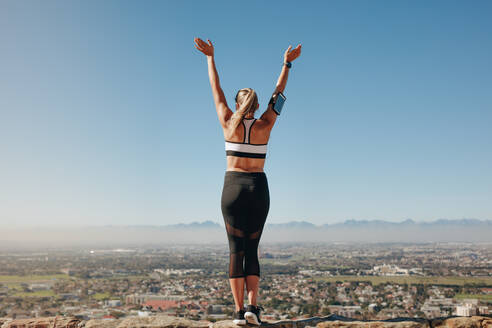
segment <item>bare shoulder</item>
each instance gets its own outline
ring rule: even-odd
[[[233,113],[231,109],[228,107],[227,103],[221,102],[216,105],[217,113],[221,126],[225,129],[228,129],[230,118],[231,118]]]
[[[258,118],[255,122],[256,123],[254,125],[257,130],[265,131],[263,130],[271,130],[273,126],[271,121],[260,118]]]
[[[271,104],[270,103],[267,109],[261,116],[257,121],[258,121],[258,125],[262,128],[271,130],[273,127],[275,123],[277,116],[277,115],[273,109]]]
[[[268,142],[273,125],[268,121],[261,118],[258,118],[253,125],[252,129],[254,129],[254,135],[251,136],[252,140],[251,138],[252,143],[254,143],[263,144]]]

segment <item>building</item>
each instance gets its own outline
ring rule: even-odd
[[[170,295],[148,294],[130,294],[125,297],[125,300],[126,304],[142,304],[148,301],[149,300],[169,300],[178,301],[185,300],[187,296],[179,295]]]
[[[456,308],[456,315],[459,316],[472,316],[477,314],[477,310],[476,306],[470,303],[465,303],[461,305],[458,305]]]

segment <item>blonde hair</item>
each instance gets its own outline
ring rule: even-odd
[[[244,88],[239,90],[236,96],[236,102],[240,105],[238,110],[236,110],[230,119],[230,124],[231,126],[228,132],[228,137],[232,136],[244,117],[248,113],[256,111],[258,104],[258,98],[255,91],[250,88]]]

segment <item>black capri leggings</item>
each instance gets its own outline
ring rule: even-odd
[[[229,271],[229,278],[233,278],[244,277],[248,275],[255,275],[260,276],[260,268],[258,258],[258,246],[269,209],[270,202],[268,184],[266,176],[264,172],[248,172],[226,171],[221,201],[221,207],[223,215],[229,243],[230,254]]]

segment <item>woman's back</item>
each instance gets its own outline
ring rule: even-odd
[[[266,150],[270,135],[272,124],[267,124],[263,119],[244,118],[241,125],[240,123],[228,140],[226,138],[227,167],[227,171],[256,172],[263,172],[265,157],[261,154],[266,154]],[[224,136],[228,135],[227,131],[228,127],[224,127]]]

